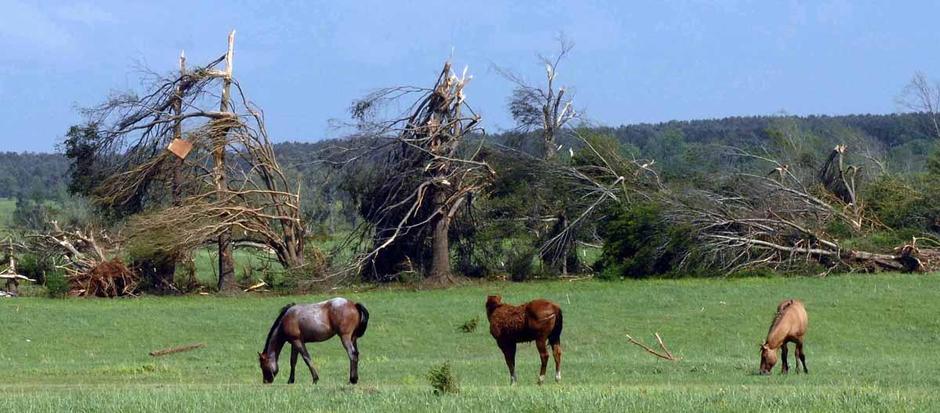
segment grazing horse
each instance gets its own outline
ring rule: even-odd
[[[334,298],[320,303],[295,305],[293,303],[283,307],[270,329],[262,352],[258,354],[264,383],[272,383],[278,372],[278,357],[285,343],[291,343],[291,354],[289,384],[294,382],[297,357],[299,353],[310,370],[314,384],[318,381],[319,377],[304,343],[325,341],[338,334],[350,360],[350,373],[349,382],[354,385],[358,380],[358,359],[359,355],[357,339],[363,336],[367,328],[369,317],[367,309],[360,303],[355,303],[344,298]]]
[[[765,341],[761,346],[761,353],[760,374],[769,374],[777,360],[776,350],[781,347],[782,363],[782,373],[786,374],[789,369],[787,343],[792,342],[796,343],[797,364],[797,371],[799,371],[799,366],[802,362],[804,373],[808,373],[803,346],[804,336],[808,326],[808,318],[804,306],[800,301],[790,299],[782,302],[778,305],[777,311]]]
[[[562,354],[560,340],[563,325],[562,312],[558,305],[550,301],[542,299],[537,299],[519,306],[501,303],[501,296],[487,296],[486,307],[487,315],[490,326],[490,331],[504,355],[511,377],[511,384],[516,384],[515,363],[516,344],[522,342],[535,341],[540,355],[541,363],[538,384],[543,383],[548,361],[548,353],[546,345],[546,340],[551,344],[556,367],[555,380],[560,382],[561,378],[560,366]]]

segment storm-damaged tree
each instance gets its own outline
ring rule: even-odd
[[[90,123],[98,126],[98,136],[93,151],[100,159],[110,159],[109,174],[93,191],[98,205],[115,208],[136,204],[148,207],[132,218],[128,224],[130,244],[160,256],[177,257],[212,241],[219,249],[218,286],[221,291],[234,288],[233,240],[246,245],[260,246],[273,252],[286,269],[304,265],[304,227],[301,220],[299,196],[277,162],[266,130],[262,112],[250,103],[236,79],[232,77],[234,30],[229,36],[229,47],[225,54],[205,66],[187,69],[181,55],[180,71],[169,76],[155,76],[144,95],[129,94],[114,96],[103,104],[85,111]]]
[[[467,138],[481,136],[480,118],[465,102],[464,89],[470,79],[465,71],[458,77],[447,61],[432,88],[399,87],[380,90],[354,103],[351,110],[358,127],[357,138],[346,142],[359,149],[349,149],[338,155],[349,168],[356,169],[359,185],[355,193],[364,222],[352,236],[363,249],[354,265],[365,277],[380,280],[389,279],[399,272],[411,270],[424,272],[430,282],[447,282],[451,277],[450,258],[451,226],[458,214],[467,210],[475,194],[487,186],[494,173],[487,163],[479,159],[482,140],[473,145]],[[376,115],[392,102],[397,102],[416,97],[405,114],[390,120],[376,120]]]
[[[856,179],[859,169],[845,163],[846,145],[837,145],[831,151],[811,181],[800,179],[804,174],[792,170],[794,166],[781,163],[768,156],[735,150],[738,156],[759,160],[769,167],[770,173],[739,172],[731,176],[721,192],[699,190],[670,195],[665,201],[665,214],[671,222],[690,226],[695,239],[697,259],[706,266],[726,272],[757,268],[780,270],[799,269],[807,263],[821,264],[826,270],[923,272],[936,268],[940,251],[918,248],[916,237],[909,244],[898,246],[891,254],[856,250],[846,247],[839,238],[843,236],[862,235],[869,231],[887,228],[865,210],[863,202],[859,198]]]
[[[580,114],[573,108],[572,93],[563,86],[556,88],[556,78],[559,66],[573,47],[573,43],[560,34],[558,39],[558,49],[554,57],[539,55],[539,61],[545,68],[545,83],[540,85],[529,83],[519,75],[506,69],[497,67],[498,72],[515,85],[508,104],[510,112],[519,130],[524,133],[536,133],[541,139],[541,157],[546,160],[554,158],[559,148],[557,141],[562,129],[571,121],[578,118]]]

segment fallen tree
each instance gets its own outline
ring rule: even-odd
[[[737,174],[726,187],[731,188],[724,193],[695,190],[663,197],[663,201],[668,207],[668,218],[674,222],[690,225],[698,242],[696,258],[706,266],[728,272],[760,267],[783,270],[800,267],[808,261],[823,265],[827,272],[835,270],[872,272],[879,271],[925,272],[936,269],[939,250],[917,247],[917,238],[889,253],[862,251],[844,247],[841,241],[829,233],[828,229],[835,223],[841,223],[859,235],[875,229],[888,230],[885,226],[867,214],[857,194],[855,176],[859,168],[844,165],[845,145],[838,145],[833,149],[816,175],[816,183],[807,183],[797,179],[788,166],[765,157],[756,157],[775,165],[770,174],[760,175],[745,173]]]

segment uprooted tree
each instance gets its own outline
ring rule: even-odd
[[[91,228],[79,229],[64,229],[55,221],[50,221],[48,230],[28,234],[25,248],[55,263],[55,268],[64,272],[69,285],[69,294],[73,296],[92,297],[113,297],[131,295],[135,293],[140,282],[140,277],[117,256],[121,246],[121,242],[112,238],[107,232]]]
[[[425,273],[431,282],[444,282],[450,279],[450,229],[455,217],[470,206],[474,195],[486,187],[494,173],[487,163],[479,159],[482,140],[475,146],[466,138],[481,136],[480,118],[465,102],[464,89],[470,79],[466,74],[456,75],[447,61],[432,88],[399,87],[380,90],[353,104],[352,113],[358,124],[358,143],[367,145],[341,154],[347,164],[365,166],[370,177],[356,195],[364,223],[352,236],[363,248],[354,265],[365,277],[380,280],[388,279],[399,272],[413,270]],[[397,102],[415,95],[416,99],[406,114],[391,120],[376,120],[376,113],[389,102]]]
[[[207,65],[189,69],[180,55],[180,71],[169,76],[155,76],[149,88],[142,95],[130,94],[114,96],[102,105],[85,111],[89,121],[99,129],[92,150],[99,159],[108,159],[109,175],[93,190],[98,205],[117,208],[130,204],[147,205],[146,210],[133,216],[128,225],[128,243],[144,246],[171,260],[212,241],[218,248],[218,288],[224,290],[234,288],[233,242],[244,241],[244,245],[260,245],[273,252],[286,269],[304,265],[304,226],[301,218],[300,197],[276,160],[266,129],[262,112],[250,102],[232,73],[234,31],[230,34],[227,52]]]

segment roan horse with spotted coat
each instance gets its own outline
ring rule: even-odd
[[[776,314],[764,342],[761,346],[761,353],[760,374],[769,374],[777,360],[776,349],[781,348],[782,366],[782,373],[786,374],[789,370],[787,345],[790,341],[796,344],[797,366],[797,373],[802,362],[804,373],[808,373],[803,346],[804,338],[808,325],[808,317],[804,306],[800,301],[790,299],[782,302],[778,305]]]
[[[562,354],[560,340],[563,325],[562,312],[558,305],[550,301],[542,299],[537,299],[519,306],[501,303],[501,295],[487,296],[486,308],[491,334],[504,354],[506,363],[509,369],[512,384],[516,383],[515,364],[516,343],[534,341],[539,351],[541,362],[538,384],[543,383],[548,361],[548,351],[546,345],[546,339],[552,347],[556,367],[555,380],[560,382],[561,378],[560,364]]]
[[[352,385],[358,382],[358,362],[359,354],[357,339],[363,336],[367,328],[369,317],[368,311],[362,304],[353,302],[344,298],[334,298],[320,303],[296,305],[292,303],[282,308],[270,330],[262,352],[258,354],[264,383],[272,383],[278,372],[278,357],[285,343],[291,343],[291,355],[289,383],[293,383],[295,378],[295,367],[298,354],[302,357],[309,369],[314,383],[318,381],[319,377],[304,343],[326,341],[335,335],[339,336],[350,360],[350,372],[349,381]]]

